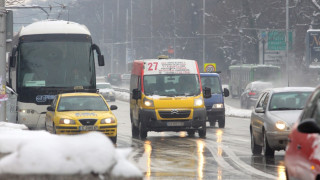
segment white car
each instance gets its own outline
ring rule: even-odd
[[[111,101],[115,101],[116,98],[114,89],[112,87],[110,83],[105,83],[101,82],[100,84],[100,82],[96,84],[96,88],[98,89],[100,94],[107,100]]]

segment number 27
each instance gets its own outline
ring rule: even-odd
[[[154,62],[152,63],[148,63],[148,70],[150,71],[157,70],[158,62]],[[153,66],[154,64],[154,68],[153,70]]]

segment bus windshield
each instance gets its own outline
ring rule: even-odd
[[[173,96],[196,96],[200,94],[200,85],[198,76],[195,74],[160,74],[162,75],[156,74],[158,75],[145,75],[144,78],[143,82],[144,86],[144,91],[145,95]]]
[[[93,54],[91,48],[91,41],[71,41],[63,40],[61,41],[35,41],[24,42],[19,45],[18,53],[18,88],[25,87],[63,87],[86,86],[92,86],[95,73],[94,68]]]

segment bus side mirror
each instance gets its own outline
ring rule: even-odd
[[[228,97],[229,95],[229,90],[226,88],[225,87],[223,93],[225,97]]]
[[[102,55],[98,55],[98,65],[100,66],[104,66],[105,65],[104,60],[104,56]]]
[[[91,46],[92,50],[95,50],[97,52],[98,56],[98,65],[100,66],[104,66],[104,56],[102,55],[101,54],[100,48],[95,44],[92,44]]]
[[[211,96],[211,88],[205,87],[203,91],[204,98],[211,98],[212,94]]]
[[[132,99],[133,99],[137,100],[141,98],[141,91],[137,89],[133,89],[132,94]]]
[[[10,67],[15,67],[16,63],[16,54],[17,48],[15,47],[13,47],[11,55],[9,61],[10,59]]]

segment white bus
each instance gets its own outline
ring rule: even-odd
[[[51,103],[56,94],[64,92],[68,92],[86,88],[90,91],[96,91],[96,77],[94,57],[94,50],[97,54],[98,62],[99,66],[104,66],[104,58],[98,46],[92,43],[91,35],[88,29],[83,25],[69,21],[55,20],[46,20],[33,23],[21,29],[18,35],[18,42],[12,50],[10,61],[9,84],[18,93],[17,106],[17,123],[25,124],[31,129],[40,129],[44,128],[45,116],[47,106]]]

